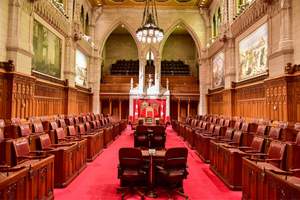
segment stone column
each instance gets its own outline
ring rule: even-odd
[[[198,109],[198,115],[203,115],[207,114],[207,105],[206,96],[208,89],[207,84],[209,81],[209,61],[208,59],[198,60],[199,64],[199,85],[200,95]]]
[[[177,119],[179,122],[180,118],[180,98],[178,98],[177,104],[178,108],[177,106],[178,112],[177,110],[178,113],[178,118]]]
[[[123,119],[122,118],[122,101],[123,100],[119,99],[119,120]]]
[[[101,67],[102,59],[98,57],[93,57],[92,60],[90,67],[90,85],[92,89],[93,97],[93,112],[97,114],[100,113],[100,83],[101,71]]]
[[[138,88],[139,94],[142,94],[144,92],[145,78],[145,72],[146,58],[140,58],[139,61],[139,84]]]
[[[70,87],[75,87],[75,69],[76,61],[75,63],[76,57],[76,43],[73,42],[73,38],[70,36],[66,38],[65,43],[65,56],[64,75],[64,79],[67,79]]]
[[[158,94],[160,93],[161,77],[161,57],[156,57],[155,62],[155,86],[156,90],[158,93]]]
[[[280,25],[279,32],[280,30],[279,39],[279,43],[278,50],[270,55],[269,56],[269,74],[270,78],[279,76],[284,74],[284,66],[288,63],[293,63],[294,61],[294,50],[293,46],[292,25],[292,11],[291,0],[280,0]],[[276,31],[279,29],[276,29],[272,31]]]
[[[225,89],[229,89],[231,88],[231,84],[234,80],[235,81],[236,76],[235,59],[235,44],[233,39],[229,39],[225,42],[224,63],[224,72],[225,70],[224,78],[225,83],[224,87]]]
[[[6,47],[7,51],[7,60],[13,60],[15,65],[16,71],[31,75],[31,69],[33,53],[32,50],[32,36],[33,24],[32,11],[26,9],[25,7],[22,13],[22,6],[27,6],[29,7],[34,5],[21,5],[24,4],[30,4],[30,2],[25,2],[17,0],[9,0],[9,10],[8,25],[9,23],[8,30],[8,35]],[[23,23],[29,23],[30,27],[25,27]],[[26,44],[26,46],[20,44],[22,43]],[[24,15],[28,15],[28,19],[27,17]],[[27,38],[25,42],[24,38]],[[23,35],[23,37],[20,36]]]

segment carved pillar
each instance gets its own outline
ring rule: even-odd
[[[109,114],[112,115],[112,100],[113,99],[109,98]]]
[[[102,112],[102,104],[100,96],[99,98],[99,114],[103,113]]]
[[[178,115],[177,120],[180,121],[180,111],[181,113],[180,106],[180,98],[178,98],[177,105],[177,109]]]
[[[122,101],[123,100],[119,99],[119,120],[123,119],[122,118]]]
[[[190,115],[190,99],[188,99],[187,112],[187,117],[191,116]]]
[[[145,77],[145,71],[146,59],[144,58],[140,58],[139,61],[139,85],[138,90],[141,95],[144,91]]]
[[[160,93],[161,77],[161,57],[156,57],[155,62],[155,87],[157,92]]]

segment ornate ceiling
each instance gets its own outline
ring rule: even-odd
[[[187,7],[191,8],[202,7],[206,7],[210,4],[211,0],[156,0],[157,6],[159,7],[163,7],[170,8],[168,7],[175,8],[187,8]],[[90,0],[93,6],[97,6],[112,7],[112,8],[119,7],[139,7],[143,8],[145,0]]]

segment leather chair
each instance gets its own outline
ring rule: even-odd
[[[284,169],[285,166],[283,165],[285,164],[283,161],[285,153],[286,148],[286,144],[280,141],[273,140],[275,141],[272,141],[269,147],[267,154],[261,153],[253,154],[251,158],[257,161],[263,161],[271,164],[279,168]]]
[[[166,138],[165,127],[163,126],[154,126],[153,129],[153,133],[151,137],[150,138],[150,148],[160,149],[164,149],[165,147]]]
[[[251,146],[243,146],[237,147],[241,150],[247,153],[261,153],[263,149],[265,140],[264,139],[264,138],[257,136],[255,136],[252,141],[252,142]]]
[[[14,154],[12,162],[12,166],[18,165],[19,164],[25,161],[33,159],[40,159],[45,158],[48,156],[42,151],[31,151],[30,148],[29,143],[27,138],[21,137],[23,138],[18,138],[13,140],[13,146]]]
[[[187,163],[188,149],[183,147],[174,147],[176,148],[171,148],[167,150],[165,155],[164,162],[160,165],[155,166],[156,172],[156,178],[157,176],[156,182],[159,183],[163,183],[164,185],[168,190],[168,193],[171,197],[171,194],[175,192],[175,193],[180,195],[188,199],[188,198],[189,197],[184,194],[183,185],[183,180],[187,178],[188,173],[187,168]]]
[[[139,125],[136,127],[136,131],[134,133],[134,147],[140,147],[149,148],[149,138],[148,136],[147,127],[142,125]]]
[[[122,192],[122,199],[124,199],[126,195],[130,192],[134,192],[139,194],[141,197],[141,199],[144,199],[144,193],[140,190],[147,182],[147,178],[148,176],[147,171],[149,171],[145,167],[143,158],[141,150],[134,148],[120,148],[119,151],[119,156],[118,175],[118,179],[120,179],[120,186],[117,190],[118,192]]]

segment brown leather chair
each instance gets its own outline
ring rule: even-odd
[[[252,159],[260,161],[264,161],[270,163],[275,166],[282,169],[285,167],[284,164],[283,160],[284,158],[286,148],[286,144],[280,141],[273,140],[275,141],[272,141],[269,147],[267,154],[261,153],[256,154],[252,155]]]
[[[165,127],[163,126],[157,126],[153,127],[153,133],[151,137],[150,138],[150,148],[160,149],[164,149],[165,147],[166,138]]]
[[[134,148],[121,148],[120,147],[119,152],[118,178],[120,179],[120,187],[118,188],[118,192],[122,192],[122,199],[124,199],[126,195],[130,192],[134,192],[138,193],[141,197],[141,199],[144,199],[144,193],[140,190],[147,182],[147,178],[148,176],[147,171],[149,171],[145,167],[143,158],[141,150]]]
[[[239,149],[246,152],[247,153],[261,153],[263,149],[264,145],[264,140],[265,142],[264,138],[257,136],[255,136],[252,141],[252,142],[251,146],[247,147],[249,146],[240,146]]]
[[[155,166],[156,172],[156,177],[157,177],[156,181],[157,183],[161,183],[167,188],[169,192],[167,193],[170,195],[175,192],[176,193],[188,199],[188,197],[184,194],[183,185],[183,180],[187,178],[188,173],[187,168],[187,163],[188,149],[183,147],[174,147],[176,148],[172,148],[168,149],[165,155],[164,162],[160,165]]]
[[[140,147],[149,148],[149,139],[148,134],[147,127],[142,125],[138,125],[136,128],[136,131],[134,133],[134,147]]]

